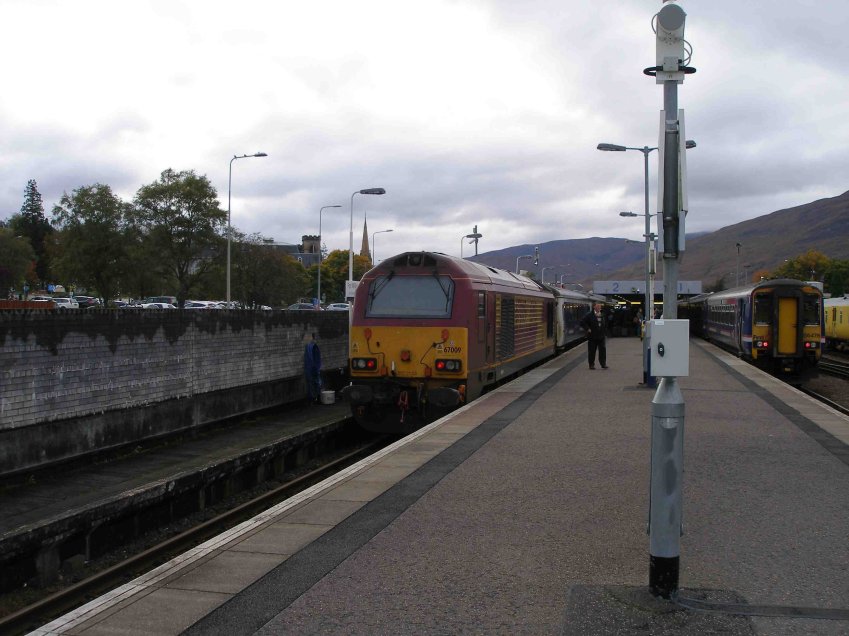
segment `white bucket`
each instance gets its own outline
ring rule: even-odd
[[[335,400],[335,391],[321,391],[321,403],[327,405],[334,404]]]

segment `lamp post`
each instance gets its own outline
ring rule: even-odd
[[[739,273],[740,265],[740,254],[742,245],[739,241],[736,244],[737,255],[735,275],[735,287],[740,285]]]
[[[559,278],[559,282],[562,288],[563,284],[563,279],[564,277],[570,275],[567,273],[562,273]]]
[[[246,154],[239,156],[234,155],[229,164],[228,191],[228,206],[227,249],[226,280],[226,300],[228,309],[230,308],[231,294],[231,237],[232,233],[231,218],[231,196],[232,174],[232,167],[233,161],[243,158],[256,157],[265,157],[268,155],[263,152],[258,152],[251,155]]]
[[[373,264],[376,265],[377,261],[375,251],[375,235],[379,233],[384,233],[393,232],[393,229],[386,229],[388,230],[376,231],[372,233],[372,256]]]
[[[351,195],[350,214],[349,250],[349,270],[348,281],[353,282],[353,199],[356,194],[373,195],[381,195],[385,194],[385,188],[367,188],[355,192]],[[346,298],[348,297],[346,288]]]
[[[607,143],[601,143],[597,145],[597,150],[606,151],[623,152],[629,150],[635,150],[641,152],[644,156],[644,197],[645,237],[651,233],[650,226],[649,199],[649,170],[648,157],[651,152],[658,149],[657,147],[628,147],[620,145]],[[648,264],[650,256],[650,249],[648,238],[646,238],[646,275],[645,279],[646,293],[644,316],[647,320],[651,319],[653,308],[653,295],[649,297],[649,271]],[[649,383],[648,368],[648,351],[649,343],[645,338],[643,350],[643,362],[644,384]],[[697,144],[692,140],[687,140],[685,144],[686,148],[695,148]]]
[[[341,205],[321,206],[319,213],[319,256],[318,265],[317,288],[317,296],[320,307],[321,301],[321,265],[322,261],[321,244],[321,224],[322,213],[324,209],[333,208],[341,208]]]
[[[546,282],[544,280],[544,275],[546,270],[549,269],[553,269],[557,266],[544,266],[541,271],[540,277],[541,276],[540,282],[542,283]]]
[[[519,272],[519,263],[520,259],[528,258],[529,259],[534,258],[534,256],[532,255],[522,255],[517,257],[516,262],[516,271],[517,275]]]

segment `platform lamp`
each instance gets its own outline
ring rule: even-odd
[[[372,261],[375,266],[377,262],[375,250],[375,238],[376,234],[393,232],[393,229],[385,229],[387,230],[376,231],[372,233]]]
[[[234,155],[229,164],[228,191],[228,205],[227,228],[227,252],[226,275],[226,298],[227,308],[230,309],[231,293],[231,238],[232,234],[231,217],[231,196],[232,174],[232,165],[235,160],[244,158],[257,157],[266,157],[268,153],[260,152],[249,155],[247,154],[239,156]]]
[[[645,236],[650,235],[649,191],[649,172],[648,157],[651,152],[658,149],[657,147],[628,147],[620,145],[607,143],[601,143],[597,145],[597,149],[603,151],[624,152],[628,150],[635,150],[641,152],[644,156],[644,196]],[[648,297],[649,285],[648,264],[650,256],[650,245],[646,237],[646,277],[645,284],[647,293],[645,302],[644,315],[648,321],[652,315],[653,309],[653,297]],[[646,338],[643,349],[643,367],[644,383],[649,383],[648,366],[648,341]],[[686,139],[685,146],[688,149],[697,147],[696,141]]]
[[[378,187],[380,188],[369,188],[360,190],[355,192],[351,195],[350,212],[349,252],[349,268],[348,281],[349,283],[353,281],[353,199],[356,194],[371,195],[382,195],[386,193],[384,188]],[[346,298],[348,297],[346,288]]]
[[[322,216],[322,210],[330,208],[341,208],[341,205],[321,206],[319,213],[319,254],[318,265],[317,288],[317,295],[319,306],[321,303],[321,265],[322,261],[321,234],[322,230],[321,229],[322,224],[321,220]]]

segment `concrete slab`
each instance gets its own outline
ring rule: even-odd
[[[88,623],[77,628],[71,633],[83,636],[176,636],[203,616],[230,598],[229,594],[172,589],[158,589],[132,603],[101,621]]]
[[[221,551],[194,568],[168,582],[164,587],[171,589],[188,590],[233,594],[240,591],[260,578],[282,562],[280,555],[263,553],[237,551]]]
[[[267,526],[240,542],[231,545],[228,549],[239,552],[257,552],[269,554],[289,555],[293,554],[329,530],[331,526],[325,526],[310,524],[299,524],[283,522],[278,522]]]

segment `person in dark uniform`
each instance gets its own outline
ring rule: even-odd
[[[311,403],[319,403],[321,392],[321,356],[319,347],[315,341],[314,334],[306,334],[304,340],[305,344],[304,353],[304,369],[308,398]]]
[[[586,332],[588,343],[588,360],[590,369],[595,369],[596,352],[598,355],[598,359],[602,369],[607,369],[606,360],[606,344],[605,339],[607,326],[606,324],[607,320],[602,311],[602,303],[595,303],[592,311],[585,315],[580,323]]]

